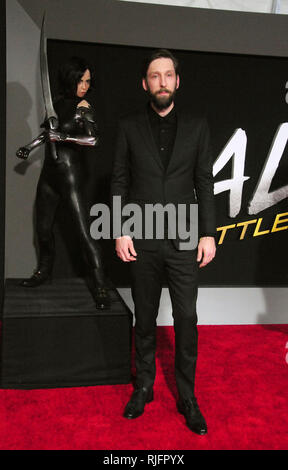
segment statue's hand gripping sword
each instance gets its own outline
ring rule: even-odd
[[[48,122],[49,128],[54,131],[57,130],[59,124],[58,117],[54,109],[52,99],[50,85],[48,65],[47,52],[47,40],[45,32],[45,15],[44,13],[41,30],[40,49],[40,60],[41,78],[43,95],[46,112],[46,121]],[[55,142],[50,142],[51,155],[54,160],[58,159]]]

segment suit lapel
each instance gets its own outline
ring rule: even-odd
[[[162,170],[164,170],[162,162],[153,136],[149,120],[148,113],[145,109],[145,112],[144,112],[138,116],[138,123],[137,121],[138,128],[147,147],[149,151],[149,152],[153,157]]]
[[[147,147],[150,153],[158,164],[162,171],[164,171],[162,161],[153,136],[150,124],[147,109],[143,113],[138,116],[138,123],[137,121],[138,128]],[[170,159],[166,172],[167,174],[179,160],[179,155],[181,155],[181,151],[185,135],[186,135],[186,125],[184,115],[182,112],[177,109],[177,128],[176,133],[175,140],[172,153]]]

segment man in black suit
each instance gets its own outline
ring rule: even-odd
[[[177,404],[178,411],[185,416],[188,427],[194,432],[201,435],[207,433],[207,425],[197,403],[194,393],[195,374],[197,354],[197,316],[196,309],[198,268],[204,266],[215,257],[215,223],[212,168],[212,158],[209,139],[209,130],[205,119],[193,117],[190,113],[181,112],[174,104],[174,96],[180,84],[177,59],[168,50],[159,50],[153,52],[143,66],[142,84],[150,99],[147,109],[120,119],[112,179],[112,196],[121,196],[122,204],[131,203],[138,204],[144,211],[147,204],[172,204],[177,208],[179,204],[185,204],[189,208],[190,204],[198,203],[199,242],[197,247],[189,250],[181,249],[181,241],[179,236],[172,240],[169,236],[169,220],[165,219],[164,236],[160,239],[132,239],[128,234],[122,233],[116,241],[116,253],[123,261],[131,263],[132,289],[135,311],[136,387],[124,411],[124,416],[129,419],[137,418],[144,412],[145,404],[153,401],[153,385],[155,376],[156,322],[162,286],[162,276],[166,273],[173,311],[175,338],[175,374],[179,398]]]

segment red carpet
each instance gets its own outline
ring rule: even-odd
[[[288,450],[288,325],[258,325],[254,326],[199,326],[199,352],[196,393],[200,407],[207,421],[209,433],[205,436],[196,436],[186,428],[183,416],[177,413],[175,404],[176,392],[173,370],[173,327],[158,327],[157,379],[155,384],[154,401],[146,407],[144,415],[135,420],[127,421],[120,415],[132,390],[132,385],[101,386],[46,390],[0,390],[0,450],[7,450],[137,450],[184,450],[188,449],[211,450],[245,450]]]

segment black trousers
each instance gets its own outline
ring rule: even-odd
[[[156,322],[162,288],[163,273],[166,272],[171,301],[175,335],[175,371],[176,383],[179,395],[184,399],[194,395],[194,389],[198,338],[196,304],[198,288],[198,275],[197,250],[189,251],[177,251],[170,240],[164,240],[159,243],[159,250],[152,251],[137,250],[137,261],[130,262],[132,279],[132,294],[135,306],[135,342],[136,386],[152,386],[155,380]]]

